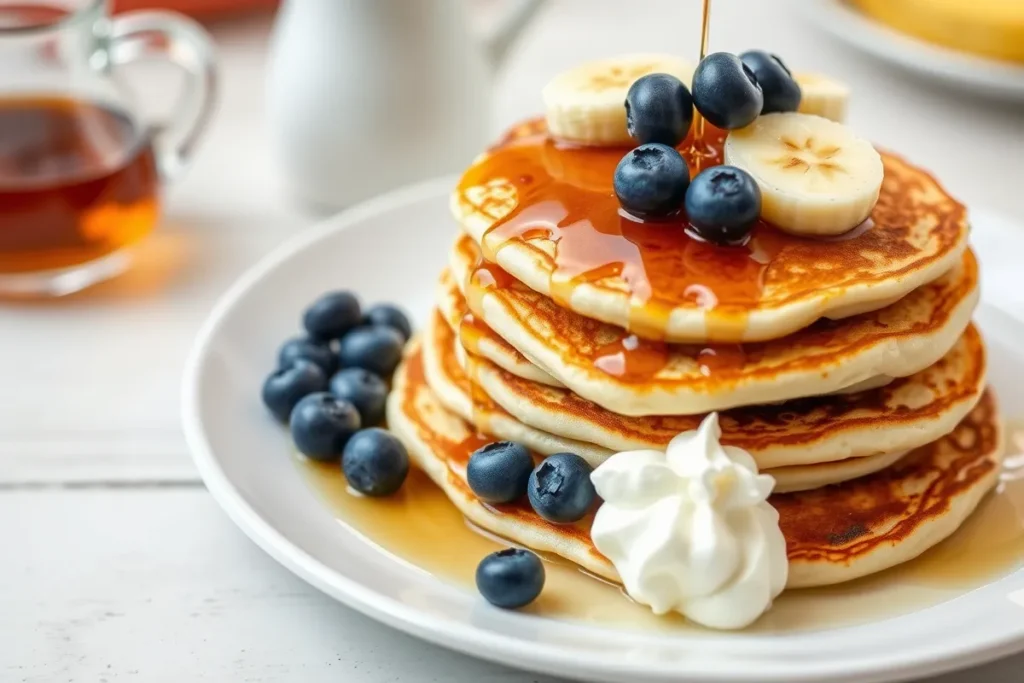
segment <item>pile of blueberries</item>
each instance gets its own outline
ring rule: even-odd
[[[513,442],[503,441],[489,444],[475,451],[470,457],[467,468],[467,480],[472,491],[484,504],[499,505],[513,503],[526,497],[534,511],[549,522],[560,524],[570,524],[581,520],[593,506],[597,495],[590,477],[592,469],[580,456],[570,453],[559,453],[548,456],[535,467],[531,454],[524,445]],[[518,608],[530,603],[539,595],[545,580],[543,564],[535,554],[523,549],[510,549],[488,555],[478,566],[476,581],[480,593],[492,604],[506,608]]]
[[[383,424],[390,379],[401,359],[403,348],[412,332],[409,320],[401,310],[391,304],[380,304],[362,311],[358,298],[351,292],[340,291],[323,295],[305,310],[302,318],[305,334],[289,340],[279,349],[277,369],[265,380],[262,390],[263,403],[278,420],[289,425],[295,445],[305,456],[318,461],[340,462],[349,485],[358,492],[371,496],[388,496],[401,488],[410,467],[407,452],[399,440],[378,425]]]
[[[789,70],[777,56],[754,49],[738,56],[723,52],[710,54],[701,61],[693,77],[692,92],[677,78],[668,74],[650,74],[639,79],[629,89],[625,103],[629,133],[640,144],[623,158],[616,169],[614,179],[615,192],[623,208],[638,218],[655,220],[676,215],[684,208],[692,231],[699,238],[718,244],[737,244],[746,239],[760,214],[761,193],[754,179],[746,172],[734,166],[720,165],[703,170],[691,180],[688,165],[676,148],[686,137],[692,124],[694,107],[711,124],[721,129],[734,130],[749,125],[761,114],[796,111],[801,101],[801,90]]]

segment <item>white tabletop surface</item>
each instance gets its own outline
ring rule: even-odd
[[[213,128],[189,177],[168,192],[164,226],[141,250],[134,271],[84,294],[45,304],[0,306],[0,523],[5,546],[0,567],[0,681],[282,681],[374,683],[388,681],[554,683],[553,679],[509,670],[423,644],[346,609],[289,574],[244,538],[204,490],[188,457],[177,419],[180,372],[194,333],[219,293],[250,263],[313,220],[288,200],[274,171],[262,117],[262,79],[268,21],[254,20],[215,27],[223,66],[223,99]],[[717,0],[712,42],[714,49],[770,48],[795,66],[833,74],[854,86],[850,121],[867,136],[927,166],[966,203],[999,212],[1024,225],[1024,193],[1016,186],[1024,175],[1024,111],[922,83],[830,41],[791,15],[785,2]],[[613,52],[671,50],[695,53],[698,0],[558,0],[548,6],[522,40],[496,84],[496,127],[539,110],[539,88],[551,74],[576,61]],[[934,683],[1000,683],[1020,680],[1023,656],[968,672],[934,679]],[[160,89],[168,81],[157,78],[144,85]]]

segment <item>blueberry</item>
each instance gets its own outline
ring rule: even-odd
[[[686,86],[674,76],[662,73],[657,73],[644,76],[634,82],[628,91],[625,102],[628,133],[641,144],[655,142],[675,147],[686,137],[692,123],[693,115],[693,101],[690,93]]]
[[[346,291],[338,291],[325,294],[319,298],[304,311],[303,318],[303,324],[309,334],[316,339],[325,340],[340,339],[345,333],[359,325],[361,315],[359,301],[353,293]]]
[[[342,460],[342,468],[350,487],[365,495],[377,497],[391,495],[401,487],[409,471],[409,459],[406,449],[398,439],[384,429],[370,428],[357,432],[349,441],[344,450]]]
[[[287,423],[294,407],[303,398],[311,393],[323,391],[327,386],[327,377],[320,367],[310,361],[299,360],[288,366],[278,369],[266,378],[262,388],[262,400],[273,415],[283,423]]]
[[[526,492],[529,478],[534,466],[533,459],[525,446],[514,442],[502,441],[489,444],[477,450],[471,455],[467,467],[467,479],[470,487],[477,497],[487,503],[498,504],[512,502],[522,497]]]
[[[298,360],[306,360],[316,364],[328,376],[335,370],[337,362],[335,355],[328,343],[319,341],[306,337],[296,337],[287,341],[280,349],[278,355],[279,367],[288,367]]]
[[[596,497],[596,492],[590,477],[592,469],[580,456],[570,453],[558,453],[548,457],[537,466],[530,475],[528,486],[528,497],[533,508],[542,518],[555,523],[570,523],[582,519],[588,512]]]
[[[736,167],[723,165],[709,168],[701,172],[694,178],[686,195],[686,210],[690,224],[697,235],[710,242],[724,244],[741,242],[749,233],[761,212],[761,193],[755,181],[748,173]]]
[[[763,105],[760,113],[792,112],[798,109],[801,99],[801,89],[788,68],[776,55],[760,50],[752,50],[741,54],[740,59],[754,74],[763,94]]]
[[[342,338],[339,345],[339,360],[343,368],[358,367],[368,370],[386,379],[391,377],[401,358],[404,341],[400,333],[389,327],[379,326],[357,327]]]
[[[297,403],[291,413],[290,422],[292,437],[299,451],[310,458],[322,461],[334,460],[340,457],[345,446],[360,427],[359,413],[351,403],[339,400],[327,392],[317,392],[306,396]]]
[[[637,147],[624,156],[617,166],[614,176],[614,190],[622,207],[637,217],[664,217],[677,212],[682,206],[689,183],[689,169],[678,151],[672,147],[658,143],[649,143]]]
[[[754,121],[761,112],[764,102],[762,90],[753,72],[736,55],[720,52],[706,56],[700,63],[693,76],[692,92],[695,106],[708,122],[719,128],[730,130],[745,127]]]
[[[400,333],[406,342],[412,335],[412,327],[405,313],[396,306],[389,304],[377,304],[368,309],[364,314],[362,320],[362,325],[378,325],[392,328]]]
[[[359,412],[362,425],[368,427],[380,424],[384,418],[388,388],[386,384],[380,377],[365,369],[352,367],[342,370],[332,377],[329,385],[330,391],[335,397],[352,403]]]
[[[545,572],[542,561],[537,555],[525,549],[511,548],[487,555],[479,564],[476,573],[476,585],[482,596],[490,603],[500,608],[515,609],[526,606],[538,597],[543,587],[545,579]]]

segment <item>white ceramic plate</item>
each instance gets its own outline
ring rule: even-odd
[[[210,491],[239,526],[276,560],[332,597],[387,624],[441,645],[513,666],[588,680],[645,682],[710,682],[889,681],[966,666],[1024,649],[1024,597],[1024,571],[945,604],[913,614],[865,626],[781,636],[736,633],[681,636],[615,630],[496,610],[468,591],[453,587],[380,551],[337,520],[302,479],[290,457],[286,433],[269,420],[259,399],[260,386],[281,341],[297,330],[299,311],[320,293],[343,286],[358,290],[365,301],[395,301],[420,314],[428,310],[435,279],[455,230],[447,208],[448,179],[387,195],[336,217],[291,241],[254,267],[221,300],[200,333],[187,368],[183,397],[184,427],[197,464]],[[992,374],[1005,408],[1024,415],[1024,360],[1015,349],[1024,335],[1024,325],[989,305],[978,315],[991,347]],[[1022,254],[1024,236],[990,217],[975,217],[983,264],[1000,253]],[[1012,280],[1013,264],[1006,264],[1005,275]],[[998,279],[1000,267],[989,270]]]
[[[1024,67],[968,54],[934,45],[898,32],[863,15],[842,0],[802,0],[798,5],[812,22],[838,39],[874,56],[904,68],[958,87],[1005,99],[1024,100]]]

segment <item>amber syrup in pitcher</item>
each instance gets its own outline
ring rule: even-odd
[[[128,114],[107,106],[78,99],[58,96],[0,98],[0,275],[61,269],[94,261],[136,243],[154,228],[158,214],[159,179],[150,137]]]

